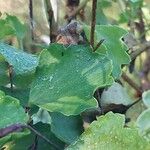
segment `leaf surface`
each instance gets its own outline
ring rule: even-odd
[[[68,147],[66,150],[87,150],[85,149],[94,150],[100,150],[98,149],[105,150],[142,150],[140,149],[148,150],[150,145],[145,139],[139,136],[137,130],[133,128],[127,128],[124,127],[125,121],[125,116],[123,115],[117,114],[113,114],[111,111],[104,116],[98,117],[96,122],[95,120],[90,126],[81,136],[78,141]]]
[[[51,113],[52,122],[51,126],[51,130],[56,136],[57,137],[66,143],[69,144],[73,143],[82,133],[83,131],[83,122],[81,116],[64,116],[63,114],[59,113]]]
[[[22,51],[20,51],[11,46],[4,43],[0,42],[0,53],[5,59],[9,64],[13,66],[13,70],[14,70],[16,74],[23,74],[34,71],[38,64],[38,58],[34,55],[26,53]]]
[[[38,106],[51,112],[60,112],[66,115],[75,115],[79,114],[85,110],[88,109],[97,107],[97,103],[93,96],[94,91],[99,87],[104,87],[104,86],[112,84],[113,80],[111,76],[112,67],[111,62],[105,55],[101,55],[97,53],[93,53],[90,47],[84,46],[70,46],[66,49],[63,45],[55,44],[51,44],[49,49],[45,50],[41,53],[39,65],[36,72],[36,76],[31,87],[30,98],[30,103],[34,104]]]
[[[128,64],[130,62],[130,58],[126,51],[128,50],[127,46],[121,40],[122,37],[127,34],[127,31],[117,26],[109,25],[97,25],[95,31],[95,44],[96,46],[98,42],[103,39],[105,40],[102,45],[105,46],[106,53],[108,54],[109,59],[111,59],[113,64],[113,75],[115,78],[119,78],[121,74],[121,65],[124,64]],[[90,38],[90,27],[86,25],[85,24],[84,30],[85,28],[85,32],[88,38]],[[101,52],[102,48],[100,47],[97,51]]]
[[[0,121],[1,119],[0,124],[0,128],[1,130],[8,127],[12,125],[18,125],[20,124],[25,125],[27,123],[28,119],[29,119],[27,114],[26,114],[24,110],[20,105],[19,100],[16,99],[10,96],[5,95],[4,92],[0,91]],[[4,137],[3,136],[0,140],[0,146],[2,146],[6,141],[12,137],[12,138],[19,137],[22,135],[27,134],[28,134],[28,132],[24,133],[26,132],[13,132],[11,133],[10,133]]]

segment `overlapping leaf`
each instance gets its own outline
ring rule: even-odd
[[[7,13],[6,21],[8,25],[9,23],[9,27],[10,25],[12,29],[14,34],[18,37],[16,38],[23,39],[24,37],[26,32],[26,28],[24,24],[21,23],[19,19],[15,16],[9,15]]]
[[[37,105],[42,108],[52,112],[60,112],[66,115],[74,115],[79,114],[84,110],[92,108],[97,107],[97,102],[93,97],[93,93],[96,88],[101,87],[112,84],[112,79],[111,75],[112,67],[111,62],[105,55],[101,55],[97,53],[93,53],[90,47],[84,46],[70,46],[66,48],[62,45],[55,44],[51,44],[49,49],[45,50],[41,53],[39,66],[38,66],[35,79],[31,88],[30,97],[30,103]]]
[[[32,115],[31,117],[33,121],[33,124],[35,124],[39,122],[46,123],[47,124],[51,124],[51,117],[49,113],[47,111],[40,108],[39,108],[38,112]]]
[[[104,116],[99,117],[98,119],[91,124],[89,128],[85,131],[77,142],[69,146],[66,150],[83,150],[87,149],[92,150],[100,150],[98,149],[105,150],[141,150],[141,149],[145,150],[149,150],[150,144],[143,138],[139,136],[137,130],[126,127],[125,129],[124,125],[125,121],[125,116],[118,114],[114,114],[111,112],[110,112]]]
[[[0,89],[0,90],[4,91],[6,95],[9,95],[19,100],[19,101],[22,107],[23,106],[27,106],[29,98],[30,89],[18,89],[14,88],[13,91],[13,93],[10,87],[5,87],[1,86]]]
[[[0,91],[0,121],[1,119],[0,124],[0,129],[3,129],[9,126],[16,124],[16,125],[20,124],[25,125],[27,123],[28,119],[29,119],[27,113],[26,115],[24,110],[20,105],[18,100],[10,96],[7,96],[3,93],[5,92]],[[20,136],[26,134],[24,133],[17,132],[15,133],[15,132],[7,135],[7,136],[0,139],[0,146],[9,139],[11,138],[11,136],[15,137]]]
[[[101,96],[101,105],[117,104],[119,104],[128,105],[132,103],[131,97],[130,99],[129,96],[126,91],[119,83],[115,82],[114,84],[107,89],[104,90]]]
[[[54,145],[51,145],[47,142],[41,138],[38,138],[38,143],[35,144],[35,137],[36,137],[35,135],[31,133],[32,134],[30,134],[18,139],[14,139],[11,141],[10,141],[3,146],[8,148],[6,149],[13,150],[25,150],[30,149],[34,147],[34,145],[36,145],[38,150],[56,150],[56,146],[55,148]],[[65,143],[64,143],[57,138],[55,136],[50,130],[50,126],[46,124],[39,123],[35,125],[34,128],[35,129],[50,140],[53,143],[57,146],[57,149],[61,149],[63,150],[65,146]]]
[[[38,58],[36,56],[20,51],[19,51],[13,47],[6,44],[0,42],[0,53],[5,59],[9,64],[13,66],[13,70],[14,70],[16,74],[23,74],[34,71],[36,67],[38,64]]]
[[[0,19],[0,39],[2,39],[10,35],[13,36],[11,35],[15,36],[14,35],[19,39],[21,39],[19,40],[23,39],[26,33],[26,29],[25,25],[21,23],[19,19],[15,16],[10,15],[6,14],[6,18],[4,19]]]
[[[139,129],[141,135],[143,135],[146,139],[150,141],[150,108],[146,110],[141,113],[138,118],[136,123]]]
[[[6,20],[2,19],[0,21],[0,39],[2,39],[9,35],[13,35],[14,33],[14,31],[11,26],[10,26]]]
[[[150,91],[148,90],[149,91],[145,91],[142,95],[142,99],[145,105],[148,109],[144,110],[138,117],[136,123],[139,129],[140,133],[141,134],[148,140],[150,141]]]
[[[108,53],[108,57],[112,60],[113,64],[113,75],[116,79],[117,78],[120,76],[121,72],[121,65],[124,64],[128,64],[130,61],[129,55],[127,53],[127,48],[125,44],[121,41],[121,39],[126,33],[127,35],[127,31],[117,26],[107,25],[97,25],[96,27],[95,36],[95,40],[96,40],[95,44],[96,44],[102,39],[104,39],[103,46],[104,46],[107,53]],[[90,38],[90,28],[89,26],[85,26],[85,31],[88,38]],[[101,51],[101,48],[98,50]]]
[[[150,108],[150,90],[146,91],[142,94],[142,99],[146,107]]]
[[[51,113],[52,122],[51,125],[51,130],[56,136],[57,137],[66,143],[69,144],[73,143],[74,141],[78,139],[78,137],[82,134],[83,130],[83,122],[81,116],[64,116],[63,114],[57,113]]]

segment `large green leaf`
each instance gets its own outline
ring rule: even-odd
[[[18,100],[10,96],[5,95],[4,92],[0,91],[0,121],[1,119],[0,124],[0,129],[3,129],[12,125],[17,124],[17,125],[20,124],[25,125],[27,123],[28,119],[29,119],[27,113],[26,115],[24,110],[20,105]],[[1,147],[3,143],[4,145],[4,141],[7,142],[5,141],[11,138],[11,137],[15,137],[16,135],[16,137],[26,134],[23,132],[24,133],[19,132],[14,133],[16,132],[10,134],[5,137],[1,138],[0,143],[0,145]]]
[[[13,66],[13,70],[14,70],[16,74],[23,74],[34,71],[38,64],[38,58],[36,56],[20,51],[19,51],[13,47],[6,44],[0,42],[0,53],[5,59],[9,64]]]
[[[95,120],[90,126],[82,135],[78,141],[66,148],[68,150],[86,150],[84,149],[91,150],[149,150],[150,144],[143,138],[139,136],[137,130],[126,127],[127,128],[124,127],[125,121],[125,116],[123,115],[117,114],[113,114],[111,111],[104,116],[99,117],[96,122]]]
[[[126,51],[127,51],[127,47],[121,40],[122,37],[126,34],[127,34],[127,31],[117,26],[107,25],[98,25],[96,26],[95,37],[95,44],[96,44],[102,39],[104,39],[103,45],[104,45],[108,54],[108,57],[112,60],[113,66],[113,75],[116,79],[117,78],[121,75],[121,65],[124,64],[128,64],[130,61],[129,55],[128,55]],[[88,26],[86,26],[84,27],[87,37],[90,38],[90,27]],[[100,49],[97,51],[101,51],[101,47]]]
[[[150,141],[150,108],[146,110],[141,113],[138,118],[136,123],[138,127],[140,132],[144,137]]]
[[[49,49],[43,51],[40,56],[40,62],[36,72],[36,76],[34,80],[31,88],[30,97],[30,103],[34,104],[42,108],[52,112],[60,112],[66,115],[74,115],[79,114],[84,110],[97,107],[97,103],[93,96],[94,91],[99,87],[104,87],[104,86],[112,84],[113,80],[111,76],[112,67],[111,62],[106,56],[95,53],[92,52],[91,48],[86,46],[72,45],[66,48],[62,45],[56,44],[51,44]]]
[[[51,125],[51,130],[56,136],[57,137],[66,143],[69,144],[73,143],[82,133],[83,131],[83,122],[81,116],[64,116],[63,114],[57,113],[51,113],[52,124]]]

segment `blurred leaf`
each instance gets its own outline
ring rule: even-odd
[[[104,1],[100,2],[102,1],[98,1],[97,3],[96,16],[96,24],[98,25],[102,24],[103,25],[108,24],[107,18],[104,13],[102,7],[102,2],[106,2]]]
[[[23,124],[23,125],[27,123],[28,119],[29,119],[27,113],[26,115],[24,110],[20,105],[19,100],[16,99],[10,96],[5,95],[4,92],[0,91],[0,120],[1,118],[0,125],[0,129],[3,129],[12,125],[17,124]],[[4,142],[7,142],[5,141],[11,138],[16,138],[28,133],[29,132],[24,133],[26,132],[14,132],[7,135],[5,135],[9,137],[4,137],[4,139],[2,138],[1,137],[0,142],[3,142],[1,143],[0,144],[1,147]]]
[[[10,26],[11,26],[14,31],[14,34],[18,37],[16,38],[23,39],[24,38],[26,31],[25,25],[22,24],[16,16],[12,16],[7,14],[6,20]]]
[[[123,115],[117,114],[113,114],[111,111],[104,116],[98,117],[96,122],[95,120],[90,126],[81,136],[79,140],[65,149],[70,150],[85,150],[83,149],[92,150],[100,150],[98,149],[105,150],[149,150],[150,144],[143,138],[139,136],[137,130],[133,128],[124,127],[125,121],[125,116]]]
[[[26,53],[22,51],[19,51],[13,47],[3,43],[0,43],[0,53],[5,59],[9,64],[13,66],[13,69],[17,75],[19,74],[23,74],[34,71],[38,64],[38,58],[35,56],[31,54]]]
[[[96,26],[95,37],[96,35],[95,41],[95,45],[102,39],[104,39],[103,45],[105,45],[108,55],[109,59],[111,59],[113,64],[113,71],[112,73],[115,78],[119,78],[121,74],[121,65],[124,64],[129,64],[130,60],[130,58],[126,51],[128,50],[126,45],[121,40],[122,37],[126,34],[127,34],[127,31],[117,26],[107,25],[98,25]],[[90,38],[90,27],[88,26],[86,26],[84,27],[87,37]],[[97,50],[98,51],[102,50],[101,49]]]
[[[130,118],[130,122],[128,122],[129,127],[131,125],[135,125],[135,123],[140,114],[145,110],[145,107],[142,101],[141,101],[137,103],[128,109],[126,113],[126,118]]]
[[[143,92],[142,97],[143,103],[144,101],[145,106],[149,108],[150,106],[150,90]]]
[[[83,122],[81,116],[64,116],[63,114],[57,113],[51,113],[52,122],[51,126],[51,130],[56,136],[57,137],[66,143],[69,144],[73,143],[82,133],[83,131]]]
[[[47,111],[40,108],[39,109],[37,113],[32,115],[31,117],[33,121],[33,124],[35,124],[39,122],[46,123],[47,124],[51,124],[51,117],[49,113]]]
[[[127,10],[123,12],[119,15],[119,18],[118,22],[121,23],[128,23],[129,22],[131,18],[131,14],[129,10]]]
[[[136,123],[138,127],[140,132],[146,139],[150,141],[150,108],[142,112],[138,118]]]
[[[112,6],[112,2],[109,0],[98,0],[98,4],[102,7],[100,8],[106,8]]]
[[[66,48],[62,45],[56,44],[51,44],[49,49],[45,50],[41,53],[39,65],[36,72],[36,76],[34,80],[31,88],[30,97],[30,103],[38,106],[51,112],[60,112],[67,115],[75,115],[79,114],[85,110],[88,109],[97,107],[97,101],[93,98],[93,94],[94,90],[98,87],[103,87],[112,84],[113,80],[111,76],[112,67],[111,62],[105,55],[101,55],[96,53],[93,53],[91,48],[86,46],[80,45],[71,45]]]
[[[119,83],[115,82],[114,84],[113,82],[113,85],[109,87],[110,88],[104,90],[101,96],[101,105],[117,104],[122,104],[127,106],[128,105],[132,103],[132,101],[129,97],[129,96],[126,91]]]
[[[13,35],[14,33],[14,31],[10,25],[9,23],[8,25],[8,22],[6,20],[0,19],[0,39],[4,39],[5,37],[9,35]]]

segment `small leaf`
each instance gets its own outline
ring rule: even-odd
[[[64,116],[63,114],[57,113],[51,113],[52,122],[51,126],[51,130],[56,136],[57,137],[66,143],[69,144],[73,143],[81,134],[83,131],[83,122],[81,116]]]
[[[31,117],[33,120],[33,124],[35,124],[39,122],[46,123],[47,124],[51,124],[51,119],[50,115],[47,111],[40,108],[39,109],[37,113],[32,115]]]
[[[113,82],[113,85],[109,87],[110,88],[104,90],[101,96],[101,105],[117,104],[119,104],[128,105],[132,103],[132,101],[129,97],[129,96],[126,91],[120,84],[115,82],[114,84]]]
[[[150,108],[146,110],[141,113],[138,118],[136,123],[138,127],[140,132],[144,137],[150,141]]]
[[[121,65],[124,64],[129,64],[130,60],[130,58],[126,51],[128,50],[127,47],[121,40],[122,37],[127,34],[127,31],[117,26],[107,25],[98,25],[96,26],[95,37],[95,45],[102,39],[104,39],[103,45],[105,45],[106,49],[106,50],[108,54],[109,59],[112,60],[113,66],[113,75],[115,78],[119,78],[121,74]],[[87,37],[90,38],[90,27],[86,25],[84,28],[86,33]],[[101,48],[97,51],[100,51],[101,53]]]
[[[31,54],[26,53],[21,51],[19,51],[13,47],[6,44],[0,42],[0,53],[5,59],[9,64],[13,66],[13,69],[17,75],[20,74],[26,74],[26,73],[34,71],[38,64],[38,58],[35,56]]]
[[[97,103],[93,96],[94,91],[99,87],[104,87],[104,86],[112,84],[113,80],[111,76],[112,67],[111,62],[105,55],[101,55],[97,53],[93,53],[90,47],[86,46],[74,45],[70,45],[67,49],[63,45],[55,44],[51,44],[49,49],[43,51],[40,56],[40,61],[39,65],[37,69],[35,78],[31,87],[30,98],[30,103],[38,106],[51,112],[60,112],[66,115],[75,115],[79,114],[85,110],[88,109],[97,107]]]
[[[142,99],[146,107],[150,108],[150,90],[143,92],[142,97]]]
[[[84,149],[91,150],[137,150],[149,150],[150,144],[143,138],[139,136],[137,130],[133,128],[124,127],[125,121],[125,116],[123,115],[117,114],[113,114],[111,111],[104,116],[99,116],[101,117],[97,118],[97,121],[94,121],[90,126],[81,136],[78,141],[68,147],[67,150],[86,150]]]

